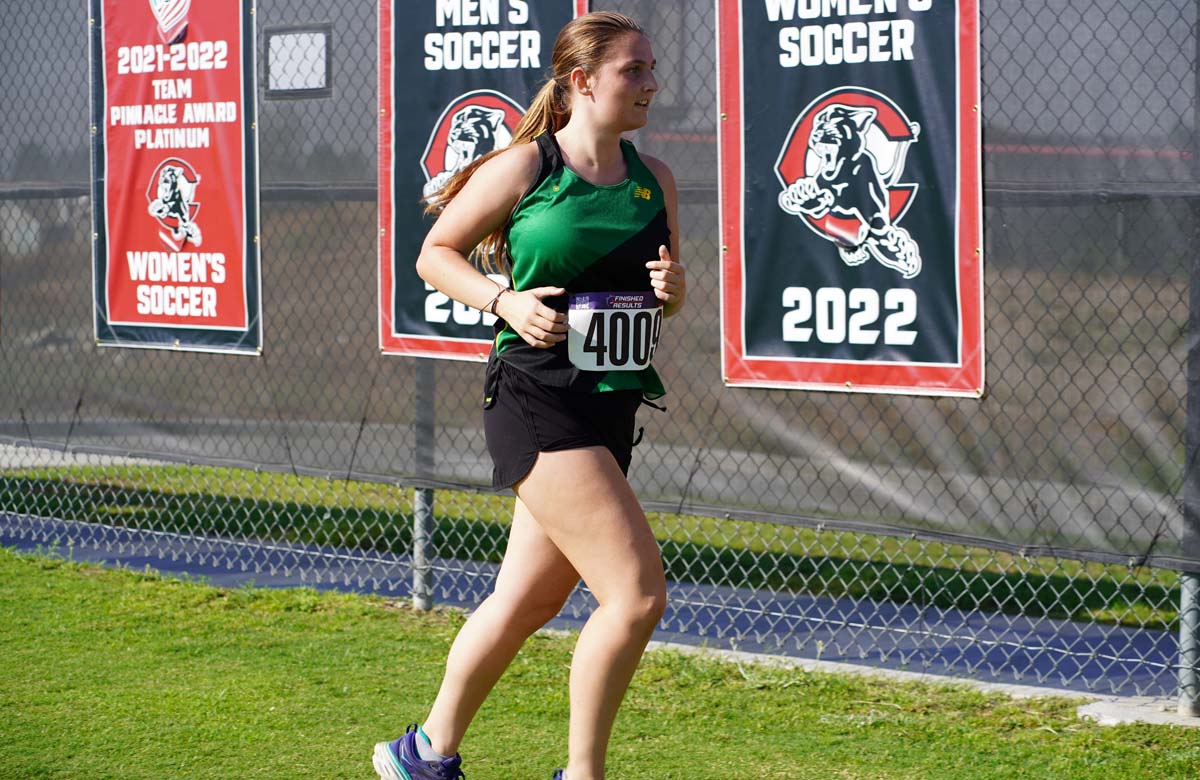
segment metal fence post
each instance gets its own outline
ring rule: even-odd
[[[1195,559],[1200,558],[1200,474],[1197,469],[1200,453],[1200,256],[1194,260],[1190,276],[1189,324],[1187,370],[1187,405],[1183,497],[1183,525],[1181,543],[1183,556]],[[1200,573],[1181,572],[1179,659],[1179,694],[1178,712],[1185,716],[1200,717]],[[1193,204],[1193,215],[1200,227],[1200,208]]]
[[[414,610],[427,611],[433,607],[432,535],[434,524],[434,489],[418,487],[414,490],[412,566],[413,572],[412,595]],[[432,479],[435,463],[435,422],[436,362],[430,359],[418,359],[416,363],[414,400],[415,470],[418,480]]]
[[[1180,636],[1180,695],[1178,707],[1179,714],[1191,717],[1200,717],[1200,576],[1190,573],[1184,573],[1181,579]]]
[[[1197,472],[1200,452],[1200,258],[1194,250],[1189,282],[1189,300],[1187,358],[1187,381],[1183,508],[1183,524],[1181,545],[1183,556],[1200,559],[1200,476]],[[1200,575],[1182,571],[1180,605],[1179,714],[1192,717],[1200,716]],[[1193,100],[1193,147],[1192,178],[1200,178],[1200,106]],[[1195,85],[1200,88],[1200,35],[1193,43],[1193,72]],[[1191,205],[1193,237],[1200,230],[1200,203],[1193,199]],[[1196,12],[1200,14],[1200,0],[1196,0]]]

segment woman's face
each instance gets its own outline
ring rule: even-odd
[[[654,73],[655,61],[649,39],[644,34],[629,32],[615,41],[609,51],[608,57],[589,80],[592,90],[591,99],[595,106],[598,120],[623,132],[640,128],[646,124],[651,101],[658,88]]]

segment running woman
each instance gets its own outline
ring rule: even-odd
[[[553,776],[570,780],[603,780],[607,747],[619,705],[667,601],[660,550],[626,477],[634,442],[635,415],[643,400],[661,397],[664,388],[650,363],[664,317],[676,314],[686,298],[685,272],[678,261],[677,196],[673,175],[661,161],[640,155],[620,134],[643,127],[658,86],[651,43],[635,21],[616,13],[596,12],[574,19],[558,35],[552,55],[552,73],[516,130],[510,146],[477,160],[429,198],[429,211],[440,214],[416,260],[419,276],[453,299],[500,317],[485,380],[484,425],[496,489],[512,487],[517,496],[507,549],[494,591],[466,621],[451,647],[441,688],[426,719],[395,740],[376,745],[373,764],[383,780],[450,780],[463,776],[458,747],[476,712],[528,637],[558,613],[581,577],[599,603],[580,633],[570,670],[569,762]],[[470,259],[491,270],[490,258],[506,258],[513,288],[498,287]]]

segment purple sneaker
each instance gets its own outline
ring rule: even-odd
[[[563,780],[564,775],[566,770],[560,768],[555,770],[552,780]]]
[[[383,742],[376,744],[373,757],[374,768],[382,780],[463,780],[465,776],[461,769],[461,757],[457,754],[438,762],[425,762],[420,759],[416,748],[417,724],[409,725],[404,735],[390,742]]]

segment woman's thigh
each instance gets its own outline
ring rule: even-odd
[[[578,573],[601,604],[629,598],[665,598],[665,584],[659,548],[639,503],[612,454],[605,447],[586,447],[539,454],[531,471],[514,489],[549,539]]]
[[[506,550],[495,585],[495,592],[529,610],[544,610],[556,614],[579,581],[579,575],[568,560],[533,517],[527,506],[517,498]]]

